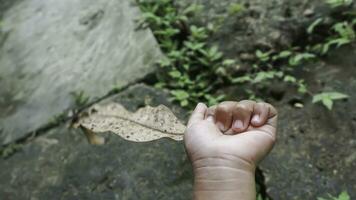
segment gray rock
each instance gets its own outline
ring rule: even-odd
[[[145,200],[160,199],[169,199],[182,200],[191,199],[192,185],[192,170],[185,153],[183,143],[167,139],[145,143],[135,143],[126,141],[113,134],[105,134],[107,144],[100,146],[89,145],[80,130],[67,129],[64,125],[50,131],[28,144],[19,152],[7,159],[0,162],[0,199],[93,199]],[[134,110],[146,104],[155,105],[164,104],[172,108],[171,104],[167,101],[167,94],[143,85],[138,85],[112,98],[112,100],[118,101],[124,105],[128,105],[130,110]]]
[[[355,137],[356,123],[356,114],[355,110],[356,94],[356,72],[354,69],[356,62],[355,56],[356,48],[347,47],[335,51],[326,61],[325,66],[321,63],[311,66],[311,70],[306,77],[311,90],[316,93],[323,91],[336,91],[348,94],[351,97],[346,101],[337,101],[334,106],[333,110],[329,111],[320,105],[315,105],[311,104],[310,99],[307,100],[303,109],[294,108],[287,105],[284,101],[279,107],[279,123],[278,142],[273,151],[261,165],[263,171],[266,179],[266,185],[268,194],[275,200],[284,200],[315,199],[318,197],[324,197],[330,194],[336,196],[343,191],[348,191],[352,199],[356,199],[356,176],[354,176],[356,165],[356,141]]]
[[[89,97],[99,97],[105,94],[111,89],[137,80],[153,72],[155,62],[161,57],[161,53],[150,30],[135,30],[137,26],[136,19],[140,18],[139,8],[129,1],[110,0],[106,1],[84,0],[64,0],[60,1],[52,0],[37,0],[15,1],[12,4],[7,1],[5,13],[2,13],[2,18],[0,40],[0,122],[0,144],[6,144],[36,129],[45,124],[53,117],[72,107],[74,103],[71,93],[82,91]]]

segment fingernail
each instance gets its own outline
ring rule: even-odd
[[[220,122],[217,122],[217,125],[220,130],[225,130],[225,126]]]
[[[253,122],[258,123],[260,122],[260,116],[258,115],[254,115],[252,119]]]
[[[243,127],[243,122],[240,120],[236,120],[234,123],[234,128],[238,129],[242,129]]]
[[[206,120],[214,123],[214,119],[213,116],[209,115],[206,119]]]

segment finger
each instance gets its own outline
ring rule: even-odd
[[[269,108],[266,103],[259,102],[261,103],[255,103],[253,113],[251,121],[252,126],[257,127],[259,127],[265,124],[268,119],[269,112]]]
[[[253,112],[255,102],[253,101],[246,100],[244,101],[240,101],[240,102],[236,104],[236,107],[233,112],[233,119],[232,130],[236,133],[240,133],[244,131],[249,127],[251,116]]]
[[[215,114],[216,120],[216,124],[220,131],[224,132],[230,129],[232,121],[232,112],[236,106],[236,102],[228,101],[220,103],[218,106],[217,106]]]
[[[254,115],[256,115],[256,114],[260,116],[260,122],[256,122],[258,121],[253,119],[251,121],[252,126],[257,127],[262,131],[269,134],[273,140],[276,140],[276,136],[277,122],[278,115],[277,111],[271,104],[265,103],[259,103],[259,104],[255,106]]]
[[[265,103],[269,109],[268,119],[267,120],[267,124],[272,125],[270,126],[276,127],[277,125],[278,112],[276,108],[270,104],[266,103]]]
[[[256,127],[259,127],[263,125],[268,124],[275,127],[277,124],[277,111],[271,104],[263,102],[262,102],[255,104],[253,116],[251,120],[251,124]]]
[[[212,106],[208,108],[205,114],[204,120],[205,119],[213,123],[215,123],[215,117],[216,107],[218,106]]]
[[[204,120],[205,112],[206,114],[207,107],[206,105],[202,103],[198,103],[195,109],[191,115],[190,119],[189,119],[187,127],[190,127],[191,125],[196,123],[202,120]]]

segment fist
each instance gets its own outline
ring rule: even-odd
[[[240,170],[250,172],[254,172],[257,164],[261,160],[270,152],[276,140],[277,111],[274,107],[267,103],[250,101],[247,100],[238,102],[228,101],[209,108],[200,102],[193,112],[188,123],[184,137],[185,145],[188,155],[193,165],[194,170],[212,167],[226,168]]]

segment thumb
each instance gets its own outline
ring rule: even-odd
[[[198,103],[196,107],[191,115],[190,119],[189,119],[187,127],[189,127],[193,124],[198,122],[204,120],[205,113],[207,109],[207,106],[203,103]]]

